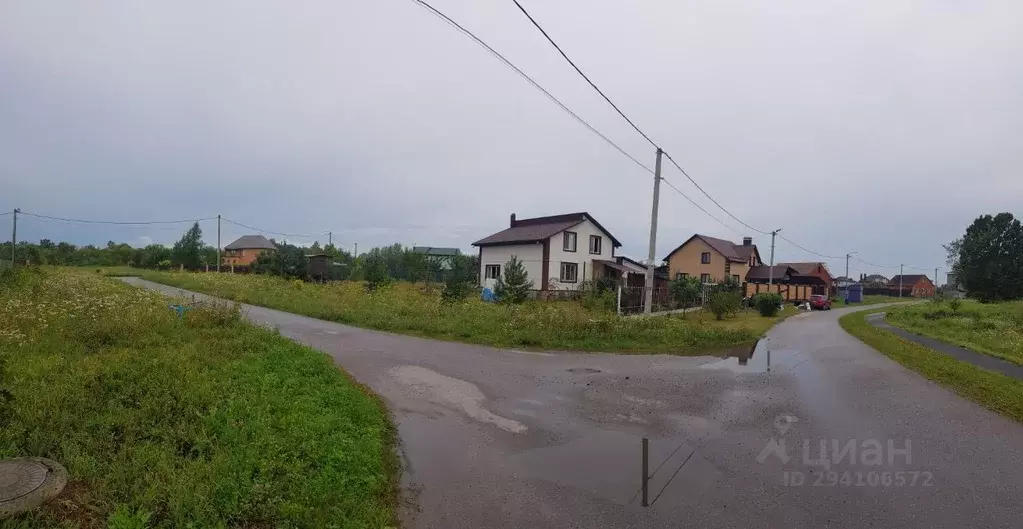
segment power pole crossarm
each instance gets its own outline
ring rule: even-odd
[[[654,178],[653,198],[649,242],[647,271],[645,284],[644,309],[644,313],[648,314],[652,313],[652,305],[654,289],[654,269],[657,225],[658,213],[660,180],[662,157],[663,151],[657,147]]]

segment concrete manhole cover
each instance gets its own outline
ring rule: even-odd
[[[24,457],[4,460],[0,460],[0,517],[30,510],[53,498],[63,490],[67,480],[66,470],[59,464],[48,459],[33,457]]]
[[[600,373],[602,370],[591,368],[569,368],[568,371],[574,374],[591,374]]]

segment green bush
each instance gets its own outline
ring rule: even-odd
[[[737,313],[741,306],[742,299],[740,295],[737,291],[731,291],[721,290],[723,291],[714,292],[710,295],[709,308],[717,320],[722,320],[724,317],[733,315]]]
[[[782,299],[780,295],[776,293],[763,293],[755,296],[756,298],[756,306],[760,314],[765,317],[771,317],[776,316],[782,303]]]

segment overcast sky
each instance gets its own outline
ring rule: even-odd
[[[313,235],[333,231],[335,242],[362,249],[390,243],[462,247],[506,226],[510,212],[529,217],[586,210],[625,244],[618,254],[646,257],[653,178],[578,123],[481,48],[410,0],[271,2],[246,0],[233,2],[0,2],[0,208],[82,219],[129,221],[225,217],[266,230]],[[521,0],[564,49],[620,107],[731,212],[762,231],[777,228],[800,245],[831,256],[851,251],[872,263],[945,267],[942,244],[958,236],[978,214],[1009,211],[1019,215],[1023,197],[1023,42],[1018,33],[1023,7],[1019,1],[719,1]],[[652,166],[654,151],[560,57],[509,0],[433,0],[432,4],[478,34],[631,154]],[[719,210],[668,164],[663,177],[737,231],[723,227],[666,186],[662,188],[657,253],[660,258],[695,232],[736,240],[752,234],[766,261],[771,238],[751,232]],[[49,238],[80,243],[174,241],[188,225],[92,226],[20,217],[19,239]],[[819,260],[779,240],[777,261]],[[224,223],[224,243],[251,231]],[[216,245],[216,221],[203,221],[206,240]],[[853,262],[851,272],[898,273]],[[828,261],[836,275],[844,273],[844,259]],[[0,218],[0,230],[10,230],[9,215]]]

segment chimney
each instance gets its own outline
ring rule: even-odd
[[[510,228],[515,226],[516,219],[516,215],[515,213],[511,213],[510,218],[510,222],[509,226]]]
[[[748,247],[748,246],[752,246],[752,237],[744,237],[743,240],[743,246]]]

